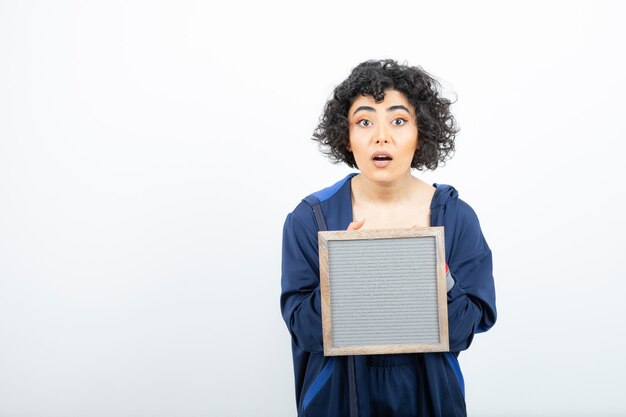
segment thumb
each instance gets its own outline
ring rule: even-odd
[[[347,229],[348,230],[357,230],[361,228],[364,225],[365,219],[364,217],[363,219],[357,220],[350,223]]]

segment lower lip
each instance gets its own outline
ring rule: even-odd
[[[375,166],[379,168],[384,168],[388,166],[393,161],[391,160],[372,160],[374,165]]]

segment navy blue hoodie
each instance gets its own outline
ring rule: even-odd
[[[345,230],[352,221],[351,179],[355,174],[350,174],[339,182],[306,198],[286,218],[283,234],[281,312],[291,335],[294,366],[297,408],[299,416],[376,417],[371,410],[368,373],[368,356],[327,357],[323,356],[323,345],[319,280],[319,262],[317,232],[320,228],[311,207],[318,202],[328,230]],[[420,416],[437,417],[465,416],[464,382],[457,359],[459,352],[469,347],[475,333],[487,331],[496,321],[496,312],[491,251],[482,234],[477,216],[471,207],[458,197],[458,193],[451,185],[435,184],[436,190],[431,203],[431,226],[444,226],[446,260],[453,282],[448,291],[448,317],[450,352],[417,354],[411,354],[417,367],[413,403],[417,404]],[[388,397],[390,415],[403,415],[403,405],[409,399]]]

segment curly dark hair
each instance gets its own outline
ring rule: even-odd
[[[324,153],[335,163],[344,162],[351,167],[358,168],[353,153],[347,150],[349,139],[348,111],[357,96],[371,96],[378,102],[383,102],[386,90],[396,90],[404,94],[415,110],[418,130],[418,146],[411,164],[411,168],[433,170],[452,156],[454,149],[454,139],[459,130],[455,119],[450,112],[451,101],[441,96],[441,84],[421,68],[400,64],[393,60],[368,60],[355,67],[347,79],[335,88],[333,96],[326,104],[318,126],[314,131],[312,139],[319,142],[320,150]]]

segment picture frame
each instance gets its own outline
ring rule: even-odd
[[[320,270],[320,285],[324,350],[325,356],[382,354],[449,351],[444,231],[443,227],[416,227],[408,229],[388,229],[343,231],[320,231],[318,235]]]

